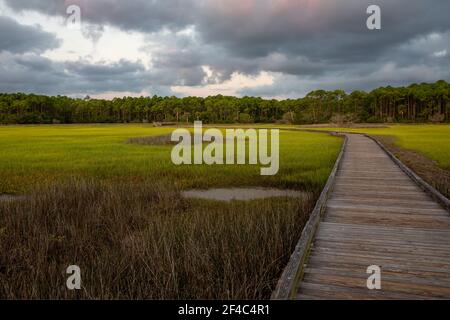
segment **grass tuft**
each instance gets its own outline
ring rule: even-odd
[[[75,298],[104,299],[251,299],[268,298],[298,239],[314,203],[310,197],[294,199],[282,198],[261,201],[235,202],[220,205],[212,201],[188,201],[181,198],[178,191],[171,186],[151,181],[140,183],[108,184],[91,179],[73,179],[65,183],[35,190],[25,201],[0,202],[0,298],[13,299],[71,299]],[[80,265],[82,271],[83,291],[68,291],[65,286],[67,266]]]

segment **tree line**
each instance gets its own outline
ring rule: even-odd
[[[197,97],[127,97],[110,100],[93,99],[89,98],[77,99],[64,96],[48,96],[22,93],[0,94],[0,124],[100,123],[126,123],[169,122],[188,123],[199,119],[205,123],[287,123],[304,124],[360,122],[450,122],[450,84],[442,80],[435,83],[413,84],[407,87],[381,87],[370,92],[356,91],[348,94],[342,90],[329,91],[321,90],[312,91],[303,98],[279,100],[245,96],[241,98],[220,95],[203,98]]]

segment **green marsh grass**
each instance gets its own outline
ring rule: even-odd
[[[280,171],[275,177],[260,177],[259,166],[173,166],[170,160],[171,146],[126,144],[129,138],[164,135],[174,129],[135,125],[74,125],[70,126],[22,126],[0,127],[0,164],[1,192],[27,195],[15,201],[0,201],[0,298],[9,299],[99,299],[264,299],[269,297],[298,240],[318,195],[326,181],[341,147],[342,139],[325,134],[285,131],[281,132]],[[190,188],[225,187],[229,186],[270,186],[308,191],[309,196],[298,198],[275,198],[263,200],[223,202],[182,199],[179,191]],[[65,287],[66,267],[74,264],[80,266],[82,273],[82,291],[70,291]]]
[[[63,126],[0,126],[0,193],[23,193],[36,184],[40,185],[74,177],[92,177],[100,179],[122,180],[147,178],[166,181],[182,188],[221,186],[276,186],[296,188],[309,188],[320,189],[326,180],[330,169],[340,148],[341,139],[322,134],[282,131],[280,135],[280,171],[275,177],[260,177],[259,172],[260,166],[237,165],[233,166],[176,166],[171,163],[170,154],[172,145],[146,146],[124,143],[131,138],[164,135],[169,134],[174,129],[168,128],[154,128],[147,125],[67,125]]]

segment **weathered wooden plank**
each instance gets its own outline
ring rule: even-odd
[[[353,190],[352,192],[339,190],[335,190],[332,195],[331,199],[336,199],[343,198],[359,200],[360,198],[378,200],[382,199],[391,200],[398,200],[403,201],[401,200],[422,201],[430,201],[431,199],[430,197],[422,193],[410,192],[399,192],[394,194],[385,192],[377,192],[358,190]]]
[[[405,252],[416,253],[421,255],[433,257],[434,256],[448,257],[448,251],[450,247],[432,247],[424,245],[414,245],[398,243],[391,243],[387,244],[381,243],[363,242],[359,242],[342,241],[338,242],[325,240],[316,239],[313,247],[338,248],[344,248],[360,250],[365,250],[369,252],[383,251],[385,253],[394,254],[398,252]]]
[[[375,290],[362,289],[336,285],[311,283],[304,281],[297,297],[300,300],[309,300],[303,298],[304,295],[314,297],[318,296],[322,299],[342,300],[346,299],[359,300],[384,300],[388,299],[393,300],[415,300],[419,299],[428,300],[435,299],[430,297],[424,297],[420,295],[415,295],[402,293],[390,292]],[[339,292],[339,295],[335,294]]]
[[[327,230],[320,228],[316,235],[318,239],[339,239],[340,236],[344,239],[352,239],[360,241],[371,241],[378,240],[408,243],[413,244],[419,243],[431,245],[442,245],[444,246],[449,243],[448,236],[444,236],[433,234],[424,234],[426,235],[419,234],[416,236],[410,234],[404,233],[392,234],[380,232],[379,233],[369,232],[365,233],[361,231],[355,232],[348,231],[344,233],[346,234],[340,232]]]
[[[446,213],[437,203],[427,200],[411,200],[389,199],[384,199],[382,202],[384,206],[404,208],[434,209],[438,209],[444,213]],[[351,197],[342,197],[334,196],[328,200],[328,204],[333,204],[344,205],[348,204],[353,205],[362,205],[379,206],[381,200],[362,197],[357,198]]]
[[[419,285],[434,286],[442,288],[450,289],[450,278],[436,280],[436,276],[419,276],[416,274],[411,274],[400,272],[390,272],[383,269],[382,278],[384,280],[403,283],[404,282],[410,283],[415,285]],[[305,269],[305,279],[308,279],[308,275],[321,275],[340,276],[356,278],[360,278],[364,286],[367,280],[367,274],[365,268],[355,269],[348,269],[344,270],[340,269],[328,268],[317,267],[313,268],[310,267]]]
[[[351,174],[360,175],[368,175],[379,176],[380,174],[389,175],[402,175],[403,173],[400,169],[396,169],[394,168],[391,170],[381,170],[381,168],[374,170],[369,170],[365,171],[359,170],[360,171],[353,169],[355,168],[344,169],[346,168],[342,167],[339,172],[340,175],[348,175],[346,174],[353,175]]]
[[[348,189],[349,190],[382,190],[395,192],[400,191],[420,191],[420,188],[416,186],[410,185],[412,186],[399,186],[389,185],[382,188],[378,188],[371,184],[365,183],[367,184],[357,183],[347,183],[342,182],[336,184],[335,187],[344,190]]]
[[[436,259],[424,259],[427,257],[421,257],[417,256],[413,258],[405,255],[402,256],[398,255],[393,256],[376,254],[368,252],[361,253],[357,252],[340,252],[336,251],[332,252],[323,249],[319,250],[317,249],[312,252],[311,259],[315,256],[327,258],[327,260],[336,259],[336,261],[351,262],[368,263],[366,267],[373,265],[383,266],[383,263],[390,264],[408,266],[412,266],[416,265],[422,267],[450,269],[450,264],[448,261],[444,261]]]
[[[390,257],[393,260],[398,261],[403,260],[408,261],[421,262],[428,263],[430,260],[436,263],[445,264],[450,265],[450,256],[423,255],[419,255],[414,252],[402,252],[398,251],[394,253],[382,250],[373,250],[369,251],[365,250],[360,250],[353,248],[352,249],[340,247],[329,248],[320,246],[314,246],[312,250],[314,254],[325,254],[334,255],[351,256],[375,259]]]
[[[435,285],[430,285],[407,282],[387,280],[382,280],[382,291],[393,292],[417,295],[431,297],[442,298],[446,298],[450,296],[450,288],[447,288]],[[367,288],[366,283],[367,278],[359,278],[352,276],[345,276],[318,274],[308,274],[308,278],[305,277],[305,281],[316,283],[338,285],[361,289],[369,291]]]
[[[383,261],[383,263],[381,266],[383,270],[389,269],[390,270],[397,270],[397,272],[410,273],[426,273],[435,274],[437,279],[444,279],[448,278],[448,271],[446,274],[446,270],[441,267],[426,265],[410,263],[410,264],[399,261]],[[361,259],[357,260],[345,259],[345,257],[341,257],[338,259],[333,260],[333,257],[322,255],[311,255],[307,265],[311,267],[318,266],[325,266],[330,267],[334,265],[351,266],[358,266],[362,268],[366,268],[371,265],[366,261]]]
[[[364,212],[364,211],[371,212],[394,213],[408,213],[417,214],[436,215],[447,216],[447,214],[444,210],[440,209],[424,209],[412,207],[397,207],[386,205],[381,202],[379,205],[347,204],[338,204],[328,203],[327,207],[331,209],[339,209],[344,210]]]
[[[437,279],[446,281],[450,281],[450,275],[445,270],[435,271],[429,270],[411,269],[399,268],[393,265],[382,265],[382,275],[394,274],[398,274],[406,276],[412,276],[425,279]],[[365,266],[360,264],[352,263],[344,263],[330,262],[325,266],[319,263],[308,263],[306,270],[318,269],[331,270],[339,270],[345,272],[361,272],[361,270],[367,270]]]
[[[361,190],[356,189],[349,191],[338,189],[340,190],[334,190],[332,197],[344,197],[355,198],[362,197],[372,199],[388,199],[411,200],[429,200],[430,198],[429,196],[423,193],[413,192],[396,192],[395,194],[386,192],[377,192]]]
[[[444,217],[429,216],[423,215],[415,215],[413,219],[407,214],[378,214],[368,213],[362,214],[358,213],[354,214],[347,212],[341,212],[336,211],[332,212],[328,212],[327,221],[332,222],[339,222],[368,225],[382,225],[389,226],[410,227],[414,227],[440,229],[450,229],[450,221]],[[424,218],[417,218],[422,217]]]
[[[336,182],[344,182],[349,181],[353,183],[355,182],[359,182],[360,181],[365,183],[369,182],[371,184],[375,182],[380,184],[387,185],[391,185],[393,182],[397,185],[409,185],[411,184],[409,179],[405,176],[401,177],[391,177],[393,176],[385,177],[365,177],[358,175],[350,176],[352,175],[342,175],[337,177]]]
[[[415,236],[424,235],[441,235],[446,237],[446,238],[450,236],[450,230],[419,229],[415,228],[410,228],[404,227],[404,228],[381,226],[364,226],[347,224],[337,223],[332,223],[325,221],[321,225],[321,229],[327,229],[332,230],[349,232],[353,231],[357,232],[359,231],[363,231],[367,233],[373,232],[374,233],[379,233],[381,232],[389,234],[395,233],[396,234],[407,234]]]
[[[443,244],[441,241],[437,242],[428,242],[416,241],[408,239],[404,239],[401,237],[397,238],[371,237],[362,238],[353,236],[340,235],[323,233],[321,234],[317,234],[315,239],[319,240],[330,241],[334,241],[339,243],[343,242],[360,243],[365,243],[376,244],[381,246],[394,245],[404,245],[429,248],[430,250],[437,249],[450,250],[450,243]]]
[[[322,247],[329,248],[347,248],[356,250],[363,249],[369,252],[376,252],[380,251],[386,254],[393,254],[399,252],[418,254],[419,253],[424,256],[435,256],[448,257],[450,258],[448,254],[449,246],[440,246],[418,243],[420,244],[414,244],[394,242],[354,241],[343,241],[337,242],[328,240],[316,239],[313,247],[316,248]]]

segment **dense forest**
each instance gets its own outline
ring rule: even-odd
[[[193,97],[178,98],[174,97],[141,97],[137,98],[127,97],[110,100],[91,99],[87,97],[83,99],[75,99],[63,96],[46,96],[20,93],[10,94],[0,94],[0,124],[77,123],[102,123],[191,122],[195,120],[201,120],[206,123],[245,123],[270,122],[308,124],[334,122],[338,123],[359,122],[450,122],[450,84],[442,80],[432,84],[414,84],[407,87],[381,87],[370,92],[356,91],[349,94],[341,90],[329,91],[319,90],[311,92],[303,98],[282,100],[269,100],[253,97],[238,98],[218,95],[205,98]]]

